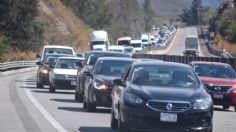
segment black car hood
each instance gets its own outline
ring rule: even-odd
[[[122,78],[121,77],[115,76],[99,75],[95,75],[95,77],[94,75],[95,81],[101,82],[106,84],[110,86],[111,86],[115,85],[113,84],[113,80],[118,79]]]
[[[135,94],[147,100],[151,99],[158,100],[171,100],[186,101],[190,101],[194,99],[197,99],[205,97],[207,93],[205,92],[203,88],[189,88],[171,87],[153,86],[141,86],[133,85],[131,89],[130,88],[130,92]]]

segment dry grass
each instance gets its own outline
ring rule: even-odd
[[[75,15],[71,9],[67,8],[64,4],[59,1],[61,0],[39,0],[40,4],[39,5],[39,15],[38,20],[45,24],[45,35],[44,33],[45,40],[45,44],[56,44],[73,46],[76,50],[81,51],[87,51],[88,49],[87,43],[88,43],[88,33],[85,23],[84,25],[76,15],[75,17]]]
[[[230,43],[224,39],[224,38],[219,35],[217,35],[220,39],[218,40],[220,40],[218,44],[219,49],[220,48],[224,47],[223,48],[234,56],[236,56],[236,43],[232,44],[234,43]]]
[[[13,53],[4,55],[3,58],[4,62],[15,61],[22,61],[22,60],[26,61],[35,60],[36,58],[36,53],[32,52],[24,52],[17,50]]]

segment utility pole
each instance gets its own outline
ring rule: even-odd
[[[197,0],[197,25],[201,25],[201,16],[202,4],[202,0]]]

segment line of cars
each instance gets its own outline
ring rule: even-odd
[[[225,110],[230,106],[234,106],[236,112],[236,77],[234,71],[229,64],[204,62],[193,62],[189,65],[148,59],[132,59],[129,55],[120,52],[104,51],[92,51],[87,54],[85,59],[73,57],[75,55],[60,57],[49,67],[49,92],[55,92],[55,90],[60,88],[67,89],[75,89],[75,100],[79,102],[83,103],[83,108],[89,112],[93,112],[99,107],[111,107],[111,128],[116,129],[120,132],[127,132],[134,129],[144,130],[173,131],[201,131],[212,132],[213,126],[213,104],[222,105]],[[42,67],[40,64],[39,69]]]

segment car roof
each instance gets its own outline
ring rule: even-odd
[[[220,62],[214,62],[200,61],[193,61],[189,63],[196,64],[206,64],[213,65],[217,65],[230,66],[229,64]]]
[[[76,57],[59,57],[59,59],[73,59],[80,60],[84,60],[84,58]]]
[[[67,46],[53,45],[47,45],[43,47],[46,48],[60,48],[73,49],[72,47]]]
[[[139,61],[136,59],[131,58],[117,57],[102,57],[98,58],[98,61],[105,60],[109,60],[122,61]]]
[[[190,68],[190,66],[186,64],[179,63],[173,62],[158,61],[143,61],[139,62],[140,61],[136,62],[132,65],[134,66],[138,66],[149,65],[164,66],[173,66],[183,68]]]
[[[48,54],[45,55],[48,56],[74,56],[72,55],[66,54],[54,53],[56,54],[52,53],[48,53]]]
[[[128,56],[129,55],[121,52],[109,51],[90,51],[89,54],[93,53],[96,54],[113,54],[126,55]]]

